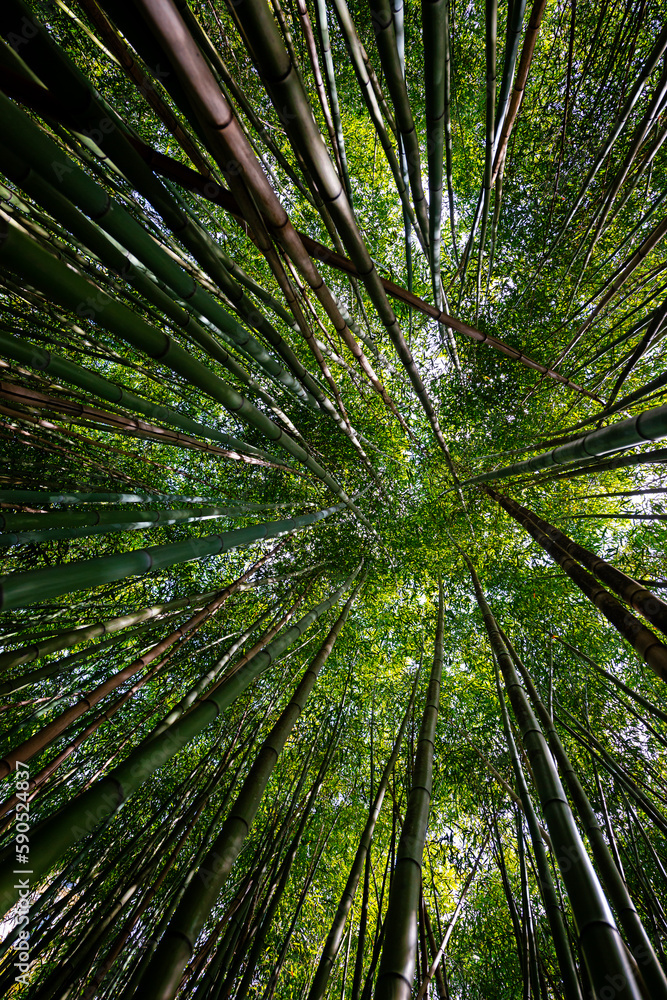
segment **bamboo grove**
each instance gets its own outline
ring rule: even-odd
[[[667,18],[660,0],[134,0],[4,0],[0,8],[0,627],[2,995],[33,1000],[195,999],[200,1000],[667,1000],[667,507],[667,381],[664,340],[667,329]]]

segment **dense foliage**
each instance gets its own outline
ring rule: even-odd
[[[2,754],[2,989],[15,997],[368,998],[666,998],[667,774],[667,604],[665,477],[664,365],[667,30],[659,2],[508,0],[369,1],[223,0],[3,0],[0,16],[0,477]],[[513,466],[624,420],[622,431],[525,468]],[[357,853],[376,795],[387,789],[365,852]],[[352,902],[334,945],[330,933],[341,898]]]

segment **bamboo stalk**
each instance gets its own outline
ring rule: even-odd
[[[220,553],[254,541],[270,538],[305,527],[340,511],[345,506],[340,504],[311,514],[302,515],[286,520],[269,522],[217,534],[141,549],[69,563],[66,576],[59,566],[14,573],[3,578],[0,600],[0,607],[5,610],[79,590],[169,567],[179,563]]]
[[[230,811],[219,835],[211,845],[195,878],[184,895],[145,973],[145,981],[142,988],[152,1000],[166,1000],[174,995],[185,967],[192,953],[200,930],[222,889],[253,822],[272,773],[289,736],[348,616],[363,582],[363,577],[354,590],[316,655],[309,665],[290,701],[262,745],[239,794]]]
[[[667,646],[649,629],[645,626],[605,589],[598,584],[594,577],[583,568],[527,515],[513,509],[504,496],[488,488],[488,493],[513,517],[517,520],[546,551],[573,581],[591,602],[630,644],[662,680],[667,680]]]
[[[347,5],[346,0],[333,0],[334,7],[355,72],[362,96],[393,177],[403,210],[407,215],[423,249],[425,249],[422,232],[418,226],[416,216],[409,198],[409,192],[404,180],[400,165],[390,137],[383,121],[382,113],[388,110],[381,97],[378,84],[364,48],[361,43]],[[386,114],[390,121],[390,128],[395,132],[395,125],[390,117]]]
[[[68,308],[93,317],[123,339],[152,357],[162,359],[166,365],[218,401],[231,413],[255,427],[303,463],[352,509],[370,527],[363,516],[332,477],[290,437],[225,381],[209,372],[202,364],[177,345],[165,334],[145,322],[126,308],[48,254],[10,221],[0,228],[0,235],[4,232],[5,238],[0,241],[0,257],[11,262],[11,266]]]
[[[492,170],[491,185],[494,184],[503,162],[506,158],[510,135],[521,106],[536,43],[547,0],[533,0],[529,22],[526,31],[513,89],[509,100],[509,104],[503,118],[502,128],[497,142]]]
[[[132,280],[163,309],[167,308],[179,325],[187,327],[209,351],[214,347],[219,359],[228,355],[200,325],[193,321],[192,314],[202,314],[220,331],[230,336],[233,342],[249,352],[253,360],[303,400],[307,401],[306,393],[289,371],[275,361],[262,345],[249,335],[165,250],[160,247],[116,200],[110,198],[106,192],[1,94],[0,113],[7,126],[21,136],[21,157],[32,174],[15,162],[14,171],[20,182],[34,188],[38,197],[50,199],[47,204],[71,225],[77,218],[68,202],[83,211],[114,240],[127,249],[153,273],[177,294],[184,308],[171,303],[123,254],[96,235],[96,227],[79,220],[79,233],[125,278]],[[246,305],[246,300],[235,282],[229,278],[222,287],[245,317],[258,311]],[[50,182],[56,182],[56,189],[64,198],[57,200]],[[47,164],[55,164],[47,174]],[[204,183],[214,183],[204,175]],[[264,333],[267,329],[259,324]]]
[[[428,236],[429,228],[422,182],[419,144],[406,86],[400,62],[390,0],[370,0],[370,11],[375,39],[387,86],[392,103],[397,127],[405,154],[412,198],[418,224],[427,253],[430,253]]]
[[[23,742],[9,751],[0,761],[0,780],[16,769],[16,762],[30,759],[40,752],[70,726],[74,721],[97,705],[100,701],[134,675],[160,657],[176,643],[181,643],[184,638],[199,630],[222,606],[238,588],[239,581],[235,581],[210,603],[197,612],[121,670],[115,673],[101,684],[81,697],[79,701]]]
[[[421,7],[424,56],[425,110],[427,129],[427,153],[429,194],[428,243],[430,249],[434,299],[435,305],[441,307],[440,270],[442,197],[443,187],[443,159],[446,127],[445,92],[449,85],[449,63],[442,60],[442,52],[448,52],[448,0],[422,0]],[[448,148],[448,184],[451,176],[451,150]]]
[[[308,1000],[320,1000],[325,996],[331,973],[342,943],[346,922],[351,910],[362,871],[368,864],[370,848],[377,819],[380,813],[385,793],[399,754],[413,706],[420,674],[419,670],[414,681],[408,705],[402,719],[392,752],[383,771],[366,824],[360,838],[353,862],[330,929],[327,936],[308,994]]]
[[[552,752],[565,781],[590,843],[603,883],[629,942],[631,950],[651,991],[652,997],[667,997],[667,980],[627,889],[622,873],[618,867],[605,840],[593,808],[555,728],[552,716],[539,697],[531,676],[505,635],[501,633],[512,658],[521,674],[529,696],[546,734]]]
[[[504,508],[516,518],[520,517],[527,518],[562,549],[597,576],[600,580],[606,584],[624,601],[638,611],[667,637],[667,604],[636,581],[604,560],[571,539],[559,529],[510,498],[496,494],[497,498]]]
[[[385,935],[375,992],[375,1000],[397,1000],[410,997],[415,973],[416,932],[421,886],[422,859],[431,800],[434,742],[438,713],[443,662],[444,599],[442,580],[439,584],[439,603],[434,656],[425,708],[420,728],[410,791],[390,889],[385,925]]]
[[[242,168],[244,179],[243,184],[248,185],[261,209],[270,231],[274,234],[316,295],[332,323],[391,412],[398,416],[398,411],[348,327],[323,279],[317,270],[264,175],[257,167],[240,131],[232,110],[203,64],[199,53],[170,0],[142,0],[146,16],[168,51],[185,86],[189,91],[209,140],[209,144],[222,169],[231,156]],[[298,325],[321,366],[323,362],[306,321]],[[237,197],[248,201],[243,187],[232,172],[228,178]],[[270,264],[274,260],[273,249],[262,241],[260,245]],[[291,309],[295,302],[292,296],[289,300]],[[259,214],[253,225],[261,220]],[[218,123],[211,129],[211,121]]]
[[[349,202],[353,205],[353,195],[349,173],[339,99],[336,82],[334,62],[330,41],[326,3],[322,0],[316,0],[315,6],[317,27],[320,39],[323,58],[326,82],[335,134],[335,143],[338,153],[341,176],[344,182]]]
[[[51,375],[68,384],[73,385],[113,404],[119,404],[125,408],[158,421],[178,427],[190,434],[219,442],[239,451],[247,451],[252,455],[275,463],[274,458],[265,452],[215,428],[208,428],[171,408],[148,401],[100,375],[17,337],[11,337],[0,331],[0,351],[5,357],[42,371],[48,371]]]
[[[505,685],[524,746],[531,759],[533,774],[544,816],[554,847],[557,862],[569,897],[577,927],[577,935],[594,989],[598,991],[608,987],[609,977],[613,977],[617,996],[639,1000],[641,996],[628,961],[623,943],[606,900],[582,842],[547,744],[537,719],[532,711],[513,664],[483,593],[479,580],[471,561],[465,556],[490,643],[502,672]]]
[[[461,486],[472,485],[568,465],[606,455],[652,441],[662,440],[667,434],[667,407],[656,407],[639,415],[582,436],[571,442],[537,456],[494,471],[481,474],[464,481]],[[650,460],[650,454],[633,457],[635,461]]]
[[[388,302],[385,292],[332,163],[310,112],[308,101],[275,24],[262,0],[250,0],[233,10],[252,57],[259,69],[272,101],[282,114],[290,140],[301,151],[307,168],[315,180],[349,254],[392,341],[430,423],[439,446],[444,449],[446,445],[431,401],[393,311]]]
[[[30,860],[34,876],[38,878],[50,871],[63,852],[86,836],[108,817],[114,814],[121,804],[139,788],[148,777],[174,756],[232,704],[265,669],[315,621],[331,608],[352,584],[360,567],[328,598],[321,602],[281,636],[277,638],[245,668],[218,683],[216,688],[208,691],[206,699],[191,709],[177,725],[170,728],[157,739],[136,750],[124,761],[86,791],[72,800],[66,808],[32,832]],[[5,913],[18,897],[12,860],[0,867],[0,905]]]
[[[485,247],[491,195],[491,185],[495,131],[496,65],[497,31],[497,0],[485,0],[485,46],[486,68],[486,118],[485,163],[483,182],[483,199],[480,229],[480,235],[476,290],[475,325],[477,325],[481,287],[482,264]],[[465,278],[465,271],[461,279],[462,289]]]
[[[188,134],[159,93],[153,79],[147,76],[135,59],[95,0],[79,0],[80,4],[101,36],[105,44],[118,60],[128,75],[134,82],[139,92],[184,149],[196,169],[205,174],[210,174],[210,167],[198,148],[192,136]]]

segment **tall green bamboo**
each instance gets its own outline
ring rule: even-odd
[[[503,690],[500,683],[499,670],[496,662],[496,679],[504,732],[510,754],[516,787],[520,797],[530,836],[537,871],[539,887],[554,943],[558,964],[560,968],[565,996],[574,1000],[581,1000],[582,994],[573,955],[570,947],[564,915],[557,895],[534,807],[531,799],[512,731]]]
[[[152,403],[142,398],[91,370],[36,346],[18,337],[11,337],[0,331],[0,350],[3,356],[37,369],[47,371],[60,380],[83,389],[100,398],[151,418],[181,428],[191,434],[224,444],[250,454],[259,456],[273,462],[277,461],[274,456],[217,429],[207,427],[170,407]]]
[[[233,9],[245,41],[264,81],[272,101],[282,116],[292,144],[299,149],[307,168],[315,180],[349,255],[406,370],[440,447],[446,446],[433,405],[396,318],[345,195],[309,109],[309,102],[268,8],[259,0],[250,1]],[[418,161],[411,170],[421,173]]]
[[[552,716],[540,698],[529,672],[502,631],[502,637],[513,660],[520,672],[529,696],[546,734],[552,754],[565,781],[591,847],[602,881],[643,977],[653,997],[667,997],[667,978],[630,896],[622,874],[605,839],[594,810],[555,728]]]
[[[201,315],[226,340],[238,345],[260,362],[272,377],[282,374],[253,338],[248,336],[238,323],[185,273],[153,240],[146,241],[144,231],[117,202],[112,201],[101,215],[98,206],[105,193],[46,137],[34,136],[30,127],[23,118],[18,123],[22,133],[27,133],[32,162],[39,165],[48,149],[53,163],[60,167],[54,176],[68,179],[57,190],[12,150],[0,144],[0,168],[33,197],[100,259],[168,317],[177,328],[181,328],[212,357],[223,365],[256,396],[273,408],[277,408],[277,404],[218,341],[194,318]],[[173,293],[181,299],[188,282],[195,290],[185,297],[185,308],[172,298]],[[69,202],[68,194],[96,221],[91,222]],[[168,291],[161,289],[146,269],[167,283]],[[136,267],[123,247],[128,249],[146,268]],[[0,104],[0,110],[12,123],[14,115]],[[111,238],[100,231],[100,224]],[[288,375],[283,380],[291,385]]]
[[[338,92],[336,83],[334,63],[330,41],[327,9],[324,0],[316,0],[315,10],[323,57],[326,81],[336,138],[336,143],[339,154],[343,180],[345,184],[348,200],[353,206],[353,194],[347,161],[345,142]],[[345,317],[347,321],[349,326],[349,320]]]
[[[346,419],[341,399],[280,260],[269,235],[274,234],[316,295],[336,330],[349,348],[387,407],[402,421],[402,417],[349,330],[330,291],[312,261],[279,200],[256,162],[231,108],[216,83],[215,79],[202,62],[200,53],[170,0],[144,0],[142,8],[145,16],[168,53],[172,62],[204,128],[212,153],[226,177],[253,233],[255,241],[262,250],[280,285],[302,333],[332,388],[353,444],[360,450],[358,439]],[[244,163],[245,181],[241,184],[237,179],[237,170],[226,170],[229,163]],[[223,126],[212,129],[207,124],[212,118],[224,122]],[[302,89],[301,77],[295,69],[297,86]],[[193,75],[190,68],[198,63],[198,73]],[[250,200],[246,189],[248,185],[253,194]],[[322,148],[328,161],[328,155],[322,142]]]
[[[361,569],[361,565],[329,598],[321,602],[282,635],[273,640],[263,652],[243,668],[220,681],[206,693],[206,697],[191,709],[180,722],[129,755],[127,759],[81,795],[73,799],[64,810],[40,826],[31,839],[31,866],[36,877],[46,874],[68,848],[89,834],[107,817],[113,815],[132,794],[157,770],[194,739],[238,698],[260,674],[314,622],[331,608],[351,585]],[[0,905],[5,913],[19,896],[13,872],[13,857],[2,861],[0,868]]]
[[[497,0],[486,0],[485,14],[486,39],[485,44],[486,66],[486,119],[485,164],[483,182],[483,200],[480,227],[479,252],[477,273],[475,323],[477,325],[481,284],[482,263],[486,240],[491,195],[493,156],[495,141],[496,68],[497,28]],[[465,271],[462,280],[462,286],[465,279]]]
[[[306,392],[289,372],[280,366],[263,346],[250,335],[162,248],[146,232],[119,202],[112,198],[47,136],[40,132],[25,114],[0,95],[0,120],[21,138],[21,159],[12,151],[5,151],[4,170],[10,165],[12,175],[63,221],[88,245],[125,278],[133,283],[161,309],[166,309],[180,326],[186,326],[204,348],[234,365],[234,361],[192,317],[202,315],[221,333],[248,352],[256,363],[307,402]],[[128,259],[127,250],[178,296],[184,307],[178,305]],[[78,215],[74,205],[94,221],[94,225]],[[236,365],[234,373],[247,380],[247,376]],[[105,240],[98,227],[102,228],[113,241]]]
[[[449,66],[442,58],[442,53],[448,48],[448,0],[422,0],[421,9],[424,52],[424,72],[427,132],[427,153],[429,194],[428,243],[431,256],[434,302],[438,308],[442,308],[440,268],[443,177],[443,159],[445,140],[445,77],[449,72]]]
[[[224,590],[203,608],[165,636],[125,667],[112,675],[94,689],[88,691],[75,703],[37,732],[7,752],[0,761],[0,780],[16,769],[16,761],[27,761],[40,752],[70,726],[79,717],[92,709],[110,693],[157,659],[162,659],[169,648],[199,630],[226,602],[238,588],[239,579],[233,584]],[[295,608],[305,596],[307,589],[294,604]]]
[[[611,982],[618,997],[640,1000],[641,996],[612,915],[582,842],[547,744],[521,685],[513,664],[483,593],[479,579],[470,560],[465,557],[491,646],[500,668],[525,750],[531,762],[533,776],[562,877],[571,904],[579,941],[594,990],[608,989]]]
[[[506,106],[500,107],[499,123],[503,126],[497,135],[492,174],[492,185],[503,167],[507,155],[509,139],[523,100],[530,68],[547,0],[533,0],[529,22],[526,29],[520,58],[512,91]],[[517,17],[523,0],[518,0],[512,6],[511,18]],[[503,77],[502,95],[505,99],[505,81]],[[505,53],[511,58],[509,45]]]
[[[38,1000],[130,1000],[177,962],[176,993],[202,999],[307,997],[327,930],[333,934],[321,959],[331,992],[370,1000],[384,947],[378,995],[577,995],[569,952],[580,954],[581,994],[665,996],[662,836],[667,832],[666,723],[654,680],[621,663],[625,639],[665,677],[663,582],[661,483],[667,448],[634,446],[663,436],[664,260],[664,27],[651,4],[602,0],[588,6],[478,0],[470,5],[424,0],[422,14],[398,0],[351,6],[335,0],[336,26],[321,3],[82,0],[79,5],[8,0],[0,6],[0,452],[0,542],[5,559],[0,587],[0,657],[6,788],[0,808],[2,903],[17,899],[0,952],[0,992]],[[401,770],[390,777],[392,815],[358,837],[377,798],[376,756],[395,757],[399,726],[436,576],[442,576],[437,635],[442,674],[422,727],[444,714],[432,743],[418,740],[415,721]],[[476,592],[511,702],[498,743],[497,706],[457,550],[467,538],[514,626],[548,622],[543,696]],[[336,647],[336,668],[320,678],[260,800],[244,783],[268,733],[359,577],[340,582],[363,557],[369,577]],[[460,482],[481,472],[480,490],[507,476],[532,493],[529,507],[574,519],[598,519],[607,547],[621,543],[635,582],[517,502],[465,497]],[[451,288],[480,244],[470,239],[459,263],[456,230],[466,220],[492,227],[481,328],[450,315],[437,267],[452,258]],[[211,906],[201,908],[203,865],[239,792],[255,825]],[[572,478],[597,474],[628,502],[590,505]],[[282,539],[261,569],[240,550],[257,532]],[[204,537],[201,517],[244,516],[241,534]],[[528,368],[559,384],[549,414],[531,389]],[[429,198],[412,203],[417,172],[402,153],[428,159]],[[503,34],[498,101],[484,99],[484,81],[494,83],[496,14]],[[560,352],[569,339],[570,368],[535,361],[520,345]],[[579,590],[617,629],[601,621],[581,631]],[[185,929],[192,951],[172,932],[189,905],[204,923]],[[205,612],[242,573],[248,577],[215,619]],[[575,660],[553,667],[553,636],[569,638]],[[15,982],[26,941],[25,862],[30,892],[29,965]],[[609,908],[577,839],[575,824],[586,834]],[[538,717],[572,804],[573,819],[527,699]],[[443,331],[466,337],[461,354],[443,355]],[[440,233],[445,169],[452,239]],[[382,18],[381,59],[372,43],[374,9]],[[349,905],[363,868],[364,892],[354,920]],[[552,885],[542,841],[564,873]],[[381,359],[390,339],[402,362],[396,369]],[[150,549],[132,529],[161,532]],[[507,783],[513,765],[522,795]]]
[[[410,998],[415,971],[415,959],[417,944],[417,923],[421,889],[422,861],[431,801],[434,746],[440,696],[443,662],[444,602],[443,585],[440,579],[438,613],[433,664],[430,676],[426,702],[419,733],[410,793],[396,858],[385,922],[384,941],[375,992],[376,1000]]]
[[[353,904],[362,871],[368,864],[368,859],[375,827],[382,805],[388,784],[400,752],[408,722],[412,713],[420,672],[417,671],[410,698],[406,709],[390,756],[382,773],[367,821],[359,841],[357,849],[333,922],[326,939],[308,995],[308,1000],[321,1000],[325,995],[333,967],[342,943],[346,922]]]
[[[106,621],[64,630],[38,643],[28,645],[0,654],[0,668],[6,670],[25,663],[29,663],[50,653],[66,649],[73,645],[127,628],[139,623],[161,616],[169,611],[207,603],[217,592],[213,591],[177,599],[106,620]]]
[[[16,270],[28,280],[36,283],[46,294],[81,316],[94,319],[150,357],[162,360],[169,368],[189,381],[222,404],[228,411],[257,429],[300,461],[357,513],[361,520],[371,527],[334,479],[288,435],[226,382],[213,374],[166,335],[148,324],[122,305],[53,258],[10,221],[3,226],[0,218],[0,254],[0,260],[10,261],[11,270]]]
[[[376,82],[369,65],[367,56],[356,30],[346,0],[333,0],[334,7],[343,35],[365,105],[393,177],[403,210],[409,219],[419,241],[423,241],[423,236],[417,222],[415,213],[409,198],[409,190],[405,183],[401,167],[388,130],[383,120],[383,115],[376,91]],[[391,122],[394,131],[396,126]],[[426,244],[422,243],[423,250]]]
[[[97,125],[100,121],[109,122],[109,108],[100,111],[97,122],[93,121],[92,132],[104,145],[109,144],[113,149],[113,154],[135,185],[152,203],[194,256],[222,286],[251,326],[256,326],[279,353],[290,369],[308,388],[319,404],[335,421],[342,430],[351,431],[349,426],[322,392],[290,348],[250,302],[226,269],[228,261],[204,230],[193,223],[147,168],[134,148],[130,146],[122,131],[108,129],[101,133]],[[99,108],[98,98],[62,52],[49,46],[44,32],[36,21],[32,19],[36,31],[30,35],[29,55],[58,89],[64,85],[79,98],[85,93],[85,103],[90,104],[89,111],[82,116],[82,125],[88,126]],[[21,0],[12,0],[13,9],[20,22]],[[249,347],[248,336],[243,330],[242,343]]]
[[[0,535],[0,545],[8,545],[45,542],[58,538],[75,538],[115,531],[142,530],[169,525],[194,523],[214,519],[242,516],[246,513],[240,508],[205,507],[200,509],[188,509],[155,511],[142,509],[131,511],[96,511],[89,513],[64,510],[60,515],[0,515],[0,528],[14,528],[12,532],[3,531]],[[272,505],[266,505],[267,509],[272,509]],[[58,522],[65,525],[61,529]],[[18,529],[17,522],[23,527]]]
[[[655,407],[636,416],[582,436],[567,444],[521,462],[467,479],[461,485],[472,485],[544,470],[558,466],[568,465],[661,439],[667,435],[667,407]]]
[[[296,723],[339,634],[343,627],[363,582],[363,577],[354,590],[316,655],[309,665],[286,708],[264,742],[220,833],[209,849],[195,878],[181,901],[146,973],[141,988],[152,998],[166,1000],[174,995],[186,964],[194,950],[198,934],[221,891],[253,822],[274,768],[288,738]]]
[[[370,0],[370,11],[377,48],[394,112],[397,127],[404,150],[413,203],[422,237],[428,250],[428,234],[429,230],[422,182],[420,150],[405,81],[400,62],[391,4],[389,0]]]
[[[345,505],[340,504],[331,508],[285,520],[266,523],[178,542],[127,551],[118,555],[103,556],[68,564],[68,573],[64,577],[60,568],[55,566],[11,574],[3,579],[0,595],[0,609],[10,609],[131,576],[140,575],[192,560],[218,554],[248,543],[273,537],[305,527],[342,510]]]

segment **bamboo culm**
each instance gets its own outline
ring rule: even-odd
[[[603,559],[574,541],[556,527],[510,498],[496,493],[496,497],[506,510],[516,516],[527,517],[558,545],[610,587],[622,600],[637,610],[667,637],[667,604],[636,581],[611,565]]]
[[[553,718],[539,696],[529,672],[517,654],[513,646],[501,630],[501,635],[513,660],[521,674],[529,696],[546,734],[550,748],[566,783],[588,839],[603,883],[642,975],[651,991],[651,996],[663,1000],[667,997],[667,979],[653,947],[630,896],[622,875],[607,844],[592,806],[555,728]]]
[[[177,990],[184,968],[192,953],[200,930],[222,889],[253,822],[272,773],[284,746],[322,669],[328,658],[363,583],[363,578],[354,590],[316,655],[309,665],[290,701],[264,742],[220,833],[211,846],[195,878],[184,895],[142,981],[142,993],[151,1000],[169,1000]]]
[[[522,525],[542,548],[548,553],[592,603],[642,657],[661,680],[667,680],[667,646],[659,638],[628,610],[610,593],[598,583],[596,579],[546,533],[526,514],[514,511],[505,497],[487,488],[490,495],[512,516]]]
[[[461,485],[467,486],[569,465],[662,439],[667,436],[667,406],[660,406],[646,411],[636,416],[585,435],[571,442],[537,456],[496,470],[481,474],[464,481]],[[638,456],[639,461],[644,456]]]
[[[614,982],[617,996],[623,1000],[642,1000],[610,909],[582,842],[546,741],[519,680],[514,666],[483,593],[479,579],[471,562],[466,558],[475,592],[492,648],[502,672],[505,685],[526,752],[530,760],[535,783],[560,870],[571,904],[579,941],[594,990],[609,989],[610,976]]]
[[[202,732],[242,694],[259,675],[268,669],[275,658],[301,636],[310,625],[330,609],[350,587],[361,569],[361,564],[330,597],[321,602],[282,635],[273,640],[266,649],[243,668],[217,683],[180,721],[143,747],[138,748],[124,761],[33,832],[31,843],[31,864],[36,878],[47,873],[66,850],[92,832],[108,817],[114,814],[122,805],[149,777]],[[0,909],[5,913],[18,898],[12,861],[11,857],[0,864]]]
[[[353,903],[359,880],[368,856],[375,827],[382,805],[387,786],[398,757],[413,706],[419,677],[419,672],[415,679],[408,705],[404,714],[391,755],[382,774],[369,816],[361,836],[355,857],[342,895],[321,955],[308,996],[308,1000],[321,1000],[325,996],[329,979],[343,939],[345,924]]]
[[[443,663],[444,600],[442,581],[439,581],[439,602],[434,655],[425,708],[421,723],[410,792],[391,885],[385,924],[384,941],[375,992],[375,1000],[409,1000],[412,993],[417,945],[417,927],[421,888],[422,860],[431,801],[434,743],[438,712]]]
[[[51,567],[12,574],[0,579],[0,607],[4,610],[28,605],[38,601],[132,576],[140,575],[192,560],[218,554],[251,542],[275,537],[309,525],[340,511],[345,506],[340,504],[313,514],[300,515],[296,518],[266,523],[178,542],[70,563],[65,577],[59,567]]]

